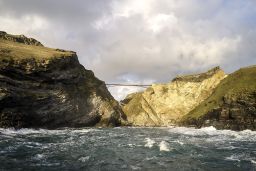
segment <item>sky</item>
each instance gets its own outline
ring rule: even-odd
[[[13,34],[23,34],[41,41],[45,46],[76,51],[80,62],[87,69],[93,70],[96,76],[107,83],[145,84],[170,82],[176,75],[203,72],[215,66],[219,66],[228,73],[232,72],[242,67],[256,64],[256,0],[250,0],[71,0],[0,0],[0,30]],[[109,90],[117,100],[123,99],[128,93],[141,90],[139,88],[127,87],[110,87]]]

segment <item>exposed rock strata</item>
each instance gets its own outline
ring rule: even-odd
[[[213,126],[219,129],[223,129],[242,130],[247,129],[256,130],[256,66],[251,66],[253,67],[243,68],[230,75],[220,83],[212,95],[187,115],[183,117],[180,123],[181,126],[195,126],[199,128],[206,126]]]
[[[110,94],[107,89],[104,83],[95,77],[92,71],[86,70],[79,62],[76,54],[73,52],[43,47],[41,43],[33,39],[30,39],[23,36],[10,36],[1,31],[0,36],[0,127],[13,127],[20,128],[24,127],[45,128],[74,127],[95,126],[118,126],[125,120],[125,116],[118,104]]]
[[[167,84],[155,84],[151,87],[140,93],[135,93],[127,96],[125,100],[122,100],[123,110],[127,116],[128,120],[132,125],[137,126],[164,126],[173,125],[197,106],[212,94],[212,93],[215,88],[226,75],[219,67],[217,67],[205,73],[184,76],[180,76],[176,78],[171,82]]]

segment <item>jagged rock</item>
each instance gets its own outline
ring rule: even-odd
[[[183,117],[179,124],[179,125],[184,126],[195,126],[199,128],[206,126],[214,126],[219,129],[223,129],[242,130],[247,129],[256,130],[256,66],[250,66],[252,67],[243,68],[231,74],[226,78],[219,84],[214,92],[208,99],[204,101],[197,107],[187,115]]]
[[[217,67],[212,69],[205,73],[198,74],[192,75],[180,76],[174,79],[170,83],[166,84],[155,84],[151,87],[140,93],[135,93],[127,96],[125,100],[121,101],[123,110],[127,116],[128,120],[132,125],[137,126],[166,126],[175,124],[178,121],[185,115],[187,114],[203,101],[210,96],[215,88],[226,75],[219,67]]]
[[[23,36],[14,36],[1,32],[0,35],[0,127],[13,127],[20,128],[24,127],[45,128],[74,127],[95,126],[119,126],[121,122],[125,122],[125,116],[118,104],[108,91],[104,83],[95,77],[92,71],[85,69],[79,62],[76,53],[62,50],[43,47],[42,44],[34,39],[27,38]]]
[[[27,38],[26,36],[22,35],[12,35],[5,33],[7,32],[1,31],[0,32],[0,39],[7,40],[20,43],[26,44],[28,45],[43,46],[40,42],[35,39],[31,38]]]

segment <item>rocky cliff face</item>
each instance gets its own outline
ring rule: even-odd
[[[144,92],[128,95],[126,99],[122,101],[122,105],[123,110],[127,116],[128,120],[132,125],[137,126],[164,126],[173,125],[197,106],[212,94],[212,93],[215,88],[226,75],[219,67],[217,67],[205,73],[184,76],[180,76],[176,78],[171,82],[167,84],[156,84],[149,88]]]
[[[70,127],[99,126],[118,126],[125,120],[125,116],[118,104],[109,93],[104,83],[95,77],[92,71],[86,70],[79,62],[77,56],[74,52],[55,49],[46,48],[39,42],[33,39],[22,36],[13,36],[1,31],[0,36],[0,127],[14,127],[19,128],[24,127],[47,128]]]
[[[226,78],[219,84],[214,92],[208,99],[204,101],[197,107],[187,115],[183,117],[179,124],[182,126],[195,126],[199,128],[205,126],[214,126],[219,129],[223,129],[242,130],[247,129],[256,130],[256,66],[251,66],[253,67],[243,68],[231,74]]]

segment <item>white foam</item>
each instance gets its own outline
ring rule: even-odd
[[[14,136],[15,135],[21,135],[38,134],[48,134],[59,135],[71,133],[86,133],[96,131],[100,131],[97,129],[90,128],[80,129],[65,129],[57,130],[39,129],[27,129],[29,128],[17,129],[10,128],[6,129],[0,128],[0,133],[6,135]]]
[[[200,129],[192,128],[180,127],[170,128],[168,131],[171,133],[176,133],[184,135],[193,136],[215,136],[213,140],[212,138],[211,141],[216,141],[228,139],[232,139],[234,141],[256,141],[256,131],[247,130],[241,131],[222,130],[218,130],[215,128],[211,126],[212,127],[205,127]]]
[[[155,143],[155,141],[149,138],[144,139],[146,140],[145,148],[146,147],[152,148]]]
[[[84,156],[86,157],[82,157],[78,159],[79,161],[84,162],[88,161],[90,158],[90,156]]]
[[[130,166],[132,170],[141,170],[141,168],[140,167],[131,165],[132,166]]]
[[[89,128],[85,129],[80,129],[74,130],[71,132],[78,133],[86,133],[96,131],[96,129],[91,129],[93,128],[87,129]]]
[[[36,160],[41,160],[45,158],[45,155],[41,154],[36,154],[34,158]]]
[[[41,129],[37,130],[33,129],[28,129],[26,128],[17,130],[12,128],[8,128],[10,129],[0,129],[0,132],[3,134],[9,135],[16,134],[20,134],[24,135],[29,134],[44,133],[48,132],[46,131],[48,130]]]
[[[170,151],[169,144],[165,141],[161,141],[159,145],[160,151]]]
[[[233,161],[237,161],[240,162],[240,160],[239,156],[235,155],[231,155],[231,156],[225,158],[225,160]]]
[[[250,160],[252,164],[256,165],[256,160]]]

